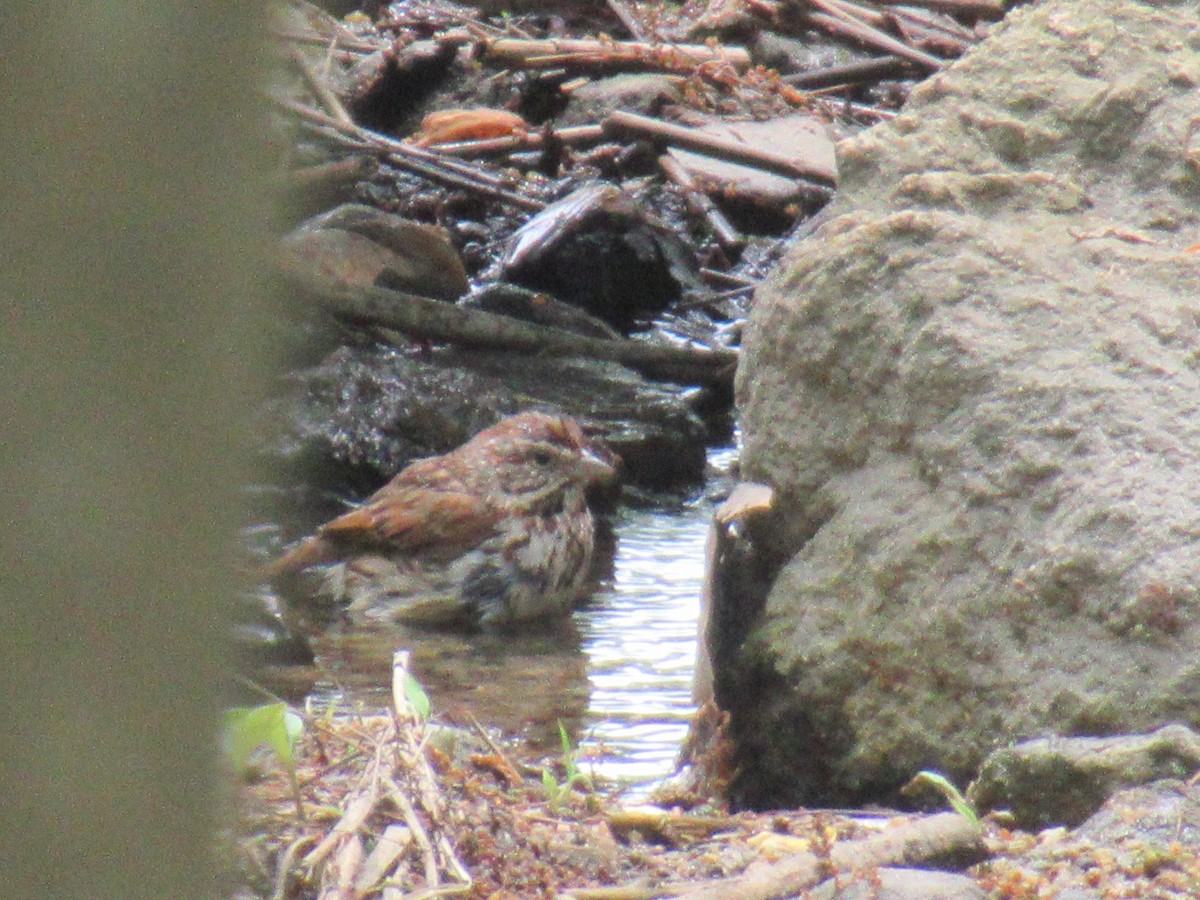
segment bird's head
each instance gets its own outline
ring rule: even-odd
[[[510,502],[527,508],[558,504],[569,490],[578,489],[582,493],[591,485],[611,482],[616,479],[620,461],[617,456],[597,442],[588,438],[574,419],[540,412],[526,412],[505,419],[475,436],[466,446],[474,445],[480,449],[482,463],[491,467],[497,489]]]

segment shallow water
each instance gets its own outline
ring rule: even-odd
[[[562,721],[589,766],[603,777],[642,787],[671,773],[693,709],[690,697],[705,542],[714,502],[703,496],[690,501],[644,509],[621,508],[612,521],[615,543],[610,569],[602,575],[595,595],[566,622],[545,630],[501,636],[358,630],[326,633],[313,641],[322,664],[308,702],[321,709],[333,703],[339,711],[380,712],[389,705],[392,655],[400,647],[411,650],[411,669],[430,695],[436,713],[450,721],[469,725],[473,719],[555,754],[559,748],[558,721]],[[709,452],[710,486],[726,481],[736,455],[728,448]]]
[[[697,502],[679,509],[630,512],[617,525],[618,542],[612,578],[590,607],[577,614],[590,685],[590,700],[583,724],[583,751],[600,761],[598,770],[611,777],[643,782],[670,773],[692,713],[691,682],[696,650],[697,619],[706,539],[711,510],[707,502]]]

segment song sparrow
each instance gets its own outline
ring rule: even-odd
[[[499,422],[448,454],[414,461],[357,508],[329,522],[270,566],[266,573],[274,579],[315,566],[321,571],[320,599],[343,604],[351,621],[400,622],[437,626],[472,624],[490,628],[567,612],[583,588],[593,548],[593,518],[586,499],[587,486],[615,478],[617,457],[587,439],[574,419],[527,411]]]

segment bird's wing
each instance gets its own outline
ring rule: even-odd
[[[380,551],[390,556],[421,553],[432,560],[450,561],[478,544],[493,532],[500,516],[496,510],[473,495],[457,491],[390,485],[374,495],[363,505],[323,525],[315,534],[296,545],[264,570],[264,576],[269,579],[312,566],[336,562],[364,552]]]
[[[498,511],[475,495],[457,491],[433,489],[408,485],[380,491],[363,505],[327,523],[318,530],[317,536],[336,544],[343,544],[359,549],[378,547],[395,554],[435,551],[437,555],[452,558],[476,545],[492,532],[499,518]]]

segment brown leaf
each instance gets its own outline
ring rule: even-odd
[[[425,146],[471,140],[478,140],[527,133],[528,125],[521,116],[508,111],[483,108],[447,110],[432,113],[423,120],[419,130],[411,139],[417,146]]]

